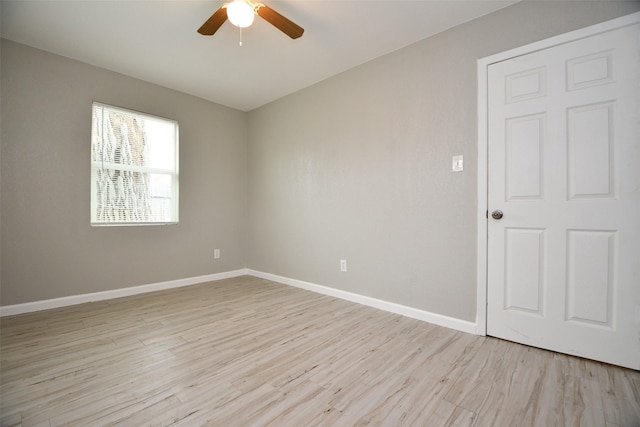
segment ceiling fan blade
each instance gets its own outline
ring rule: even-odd
[[[304,29],[266,5],[260,5],[257,9],[257,14],[277,28],[290,37],[290,38],[295,39],[299,38],[304,33]]]
[[[226,7],[221,7],[197,30],[200,34],[209,36],[214,34],[227,19],[227,12]]]

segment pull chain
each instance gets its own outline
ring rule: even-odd
[[[243,45],[242,38],[242,27],[239,27],[240,31],[240,37],[239,46],[241,47]]]

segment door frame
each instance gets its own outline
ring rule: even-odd
[[[566,33],[496,54],[477,60],[478,105],[477,104],[478,122],[477,209],[477,288],[476,329],[476,335],[486,335],[487,327],[487,313],[488,295],[487,288],[488,258],[488,135],[488,121],[489,117],[488,104],[488,67],[492,64],[527,54],[630,25],[640,23],[640,11],[631,14]]]

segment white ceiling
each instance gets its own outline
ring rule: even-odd
[[[0,7],[2,37],[177,90],[244,111],[248,111],[368,61],[465,22],[516,2],[512,0],[263,0],[263,2],[304,28],[305,32],[301,38],[292,40],[258,16],[253,26],[243,30],[243,46],[239,48],[239,29],[227,22],[211,37],[202,36],[196,31],[205,20],[224,3],[219,0],[147,0],[141,1],[119,0],[82,0],[68,1],[46,0],[2,0]]]

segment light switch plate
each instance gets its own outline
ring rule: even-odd
[[[463,171],[463,157],[462,155],[452,156],[452,171],[455,172]]]

